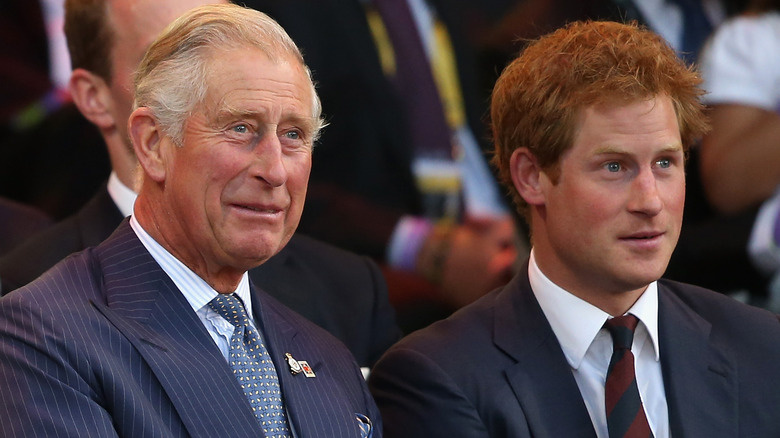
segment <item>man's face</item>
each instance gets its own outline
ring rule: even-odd
[[[189,10],[205,4],[224,3],[220,1],[196,0],[117,0],[109,2],[108,13],[109,24],[114,28],[114,42],[111,52],[112,74],[109,89],[112,100],[112,114],[120,138],[130,146],[127,134],[127,121],[131,112],[133,103],[133,75],[147,48],[168,24]]]
[[[227,268],[242,271],[258,265],[276,253],[287,243],[297,226],[302,212],[311,165],[312,142],[315,129],[312,88],[308,77],[297,60],[284,58],[275,63],[256,48],[215,52],[208,64],[207,95],[185,124],[183,145],[177,146],[165,136],[161,148],[165,169],[162,208],[166,209],[166,221],[157,225],[170,228],[161,231],[175,255],[191,267],[205,265],[210,272]]]
[[[660,277],[665,270],[680,233],[685,192],[684,157],[678,125],[670,97],[662,95],[654,99],[624,104],[609,104],[585,108],[582,112],[572,148],[561,157],[559,181],[554,185],[543,172],[540,179],[544,200],[539,223],[534,222],[534,246],[539,266],[545,274],[562,287],[592,303],[613,294],[642,291],[646,285]]]

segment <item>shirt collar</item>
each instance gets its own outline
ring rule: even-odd
[[[134,203],[137,196],[135,192],[120,181],[116,173],[112,171],[109,178],[107,188],[110,196],[124,217],[132,215]]]
[[[588,349],[610,315],[602,310],[566,291],[554,283],[542,273],[535,261],[534,253],[532,248],[530,257],[528,271],[531,288],[561,346],[567,360],[574,369],[578,369]],[[653,343],[656,359],[659,360],[658,335],[658,305],[657,282],[652,282],[641,296],[628,312],[635,315],[645,327]]]
[[[206,305],[219,293],[183,263],[175,257],[149,235],[138,222],[135,217],[131,216],[130,225],[144,246],[163,270],[171,279],[190,304],[192,308],[196,312]],[[248,276],[245,271],[237,287],[234,292],[243,302],[246,311],[250,318],[254,322]]]

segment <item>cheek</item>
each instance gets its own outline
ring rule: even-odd
[[[664,203],[666,208],[675,214],[683,215],[682,214],[684,208],[686,193],[684,176],[670,181],[662,188],[661,193],[664,199]]]
[[[616,198],[605,191],[604,187],[589,184],[586,179],[580,179],[577,184],[568,184],[559,186],[559,195],[556,200],[557,204],[558,213],[562,216],[566,217],[570,220],[585,220],[609,215],[606,213],[612,209],[611,203],[615,202]]]
[[[291,161],[288,166],[288,181],[289,191],[299,193],[301,192],[305,195],[309,179],[312,164],[311,155],[292,160]]]
[[[580,183],[569,187],[565,196],[560,201],[557,212],[560,221],[570,229],[569,233],[577,234],[573,239],[587,242],[602,232],[613,228],[615,220],[620,217],[622,201],[618,195],[606,192],[604,187],[594,186],[590,187],[583,181]]]

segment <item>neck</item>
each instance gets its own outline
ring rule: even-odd
[[[146,190],[142,189],[135,203],[133,214],[140,225],[157,243],[201,278],[219,293],[230,293],[235,291],[238,286],[245,271],[228,266],[223,266],[211,261],[200,252],[191,238],[182,234],[181,228],[163,206],[163,202],[154,202]]]
[[[104,140],[107,146],[112,169],[116,174],[122,184],[134,191],[138,192],[139,188],[136,183],[137,179],[138,163],[131,145],[126,142],[119,139],[116,131],[111,135],[104,135]]]

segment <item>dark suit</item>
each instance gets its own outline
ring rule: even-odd
[[[596,437],[595,432],[570,367],[554,334],[531,290],[526,269],[503,288],[495,291],[443,321],[410,335],[389,350],[372,371],[369,385],[383,416],[386,436],[411,438],[420,437]],[[738,303],[724,296],[698,287],[662,280],[658,285],[660,355],[672,437],[779,437],[780,432],[780,323],[774,314]]]
[[[262,430],[229,366],[188,302],[139,241],[126,221],[103,244],[68,258],[34,282],[0,299],[0,387],[4,388],[0,409],[0,429],[8,437],[51,436],[96,437],[262,437]],[[261,290],[251,286],[255,318],[276,367],[290,421],[300,437],[360,437],[356,414],[367,415],[377,426],[382,423],[359,370],[347,349],[328,333],[286,308]],[[310,363],[316,376],[293,375],[284,360],[285,352]]]
[[[393,311],[388,301],[386,286],[380,271],[372,261],[300,235],[295,235],[283,250],[264,264],[250,271],[250,277],[255,284],[289,307],[328,331],[345,343],[361,366],[371,366],[384,351],[401,336],[395,321]],[[30,282],[67,255],[98,244],[110,235],[123,218],[104,186],[78,213],[31,239],[0,260],[0,291],[5,294]]]
[[[52,220],[41,212],[29,206],[12,201],[4,198],[0,198],[0,256],[1,256],[22,242],[27,238],[52,225]]]

